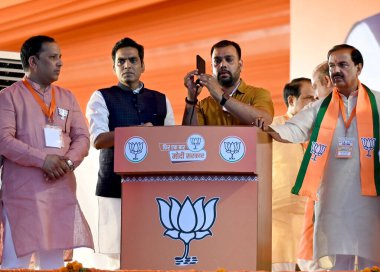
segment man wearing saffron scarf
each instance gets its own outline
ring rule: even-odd
[[[299,143],[309,141],[297,178],[295,185],[292,190],[293,193],[306,196],[315,201],[314,214],[313,255],[318,262],[320,267],[335,270],[353,270],[356,266],[360,269],[380,263],[380,200],[378,196],[380,192],[379,143],[379,118],[380,94],[372,91],[360,82],[358,78],[363,68],[363,59],[361,53],[355,48],[345,44],[333,47],[328,53],[329,73],[334,86],[333,92],[324,99],[310,104],[283,125],[278,126],[264,127],[276,140]]]

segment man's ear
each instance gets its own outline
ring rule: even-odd
[[[363,66],[360,62],[357,66],[357,75],[358,77],[361,73]]]
[[[239,65],[241,72],[243,69],[243,61],[241,58],[239,61]]]
[[[321,79],[323,80],[323,84],[321,85],[328,87],[328,88],[332,87],[332,82],[329,76],[327,75],[326,75]]]
[[[295,97],[293,95],[289,95],[287,99],[287,100],[289,107],[292,106],[293,107],[295,103]]]
[[[28,60],[29,66],[30,68],[35,69],[36,69],[37,65],[37,60],[38,60],[37,56],[33,55],[34,56],[30,56]]]
[[[142,62],[142,73],[145,72],[145,64],[146,63]]]

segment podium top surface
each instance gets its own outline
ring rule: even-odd
[[[252,174],[256,173],[256,152],[257,130],[255,127],[243,127],[199,126],[175,126],[149,127],[138,126],[134,127],[115,128],[115,172],[124,175],[145,175],[150,174],[155,175],[176,174],[180,173],[185,174]]]

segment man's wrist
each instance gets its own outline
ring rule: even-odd
[[[186,104],[192,105],[196,105],[198,101],[198,99],[193,100],[189,100],[186,96],[185,99]]]
[[[230,99],[230,96],[224,93],[223,92],[222,97],[220,101],[220,105],[223,106],[224,106],[226,102]]]

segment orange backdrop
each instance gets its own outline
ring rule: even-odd
[[[113,0],[2,0],[0,4],[0,50],[18,51],[23,41],[30,36],[39,34],[50,35],[58,41],[62,49],[64,68],[58,84],[73,91],[80,102],[83,112],[90,96],[93,91],[116,83],[117,81],[112,69],[111,50],[115,42],[124,37],[129,36],[144,45],[146,70],[141,79],[148,88],[159,90],[167,94],[173,105],[177,124],[181,123],[186,91],[183,85],[183,76],[195,67],[195,55],[199,54],[207,60],[207,73],[211,72],[209,49],[214,43],[222,39],[232,39],[242,46],[243,69],[242,78],[250,84],[266,88],[271,91],[277,114],[281,114],[286,110],[281,98],[283,85],[289,80],[290,6],[289,0],[225,0],[211,1],[199,0],[189,1],[131,0],[127,1]]]

